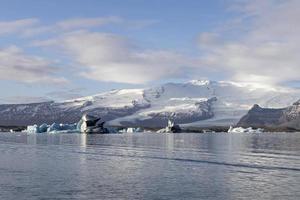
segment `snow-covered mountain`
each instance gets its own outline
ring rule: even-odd
[[[288,88],[279,88],[263,87],[251,84],[242,84],[238,83],[221,81],[217,82],[204,80],[194,80],[186,83],[168,83],[157,87],[142,89],[131,89],[115,90],[91,96],[60,102],[46,102],[30,104],[10,104],[0,105],[0,125],[26,125],[35,123],[40,124],[44,122],[50,123],[55,122],[70,123],[77,122],[83,113],[90,113],[101,117],[111,125],[126,126],[135,126],[158,127],[165,126],[168,118],[173,118],[176,122],[186,126],[226,126],[237,123],[242,116],[255,104],[268,108],[276,108],[285,107],[300,99],[300,90]]]

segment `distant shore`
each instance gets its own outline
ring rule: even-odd
[[[0,126],[0,131],[3,132],[9,132],[11,130],[18,132],[19,132],[26,129],[26,126]]]
[[[191,133],[200,133],[219,132],[227,132],[229,128],[229,126],[213,126],[209,127],[186,127],[182,128],[182,132]],[[300,132],[300,130],[292,129],[294,128],[284,127],[260,127],[252,127],[255,128],[263,128],[265,132]],[[10,132],[11,130],[15,132],[19,132],[26,129],[28,127],[26,126],[2,126],[4,125],[0,126],[0,132]],[[149,128],[145,127],[144,130],[147,131],[155,132],[161,128]],[[127,128],[129,127],[113,127],[115,128],[122,129]],[[246,128],[248,127],[243,127]]]

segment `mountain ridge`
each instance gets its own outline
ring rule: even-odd
[[[0,104],[0,125],[23,125],[59,122],[60,123],[72,123],[77,122],[84,113],[88,113],[102,117],[103,120],[108,121],[108,125],[115,126],[134,126],[163,127],[169,118],[173,119],[178,123],[184,126],[211,126],[218,125],[227,126],[236,124],[243,115],[247,114],[248,110],[256,103],[269,108],[276,108],[285,107],[300,99],[300,89],[285,88],[259,87],[249,84],[221,81],[199,80],[193,80],[185,83],[168,83],[153,87],[141,89],[120,89],[89,96],[59,102],[51,101],[38,103],[22,104]]]
[[[295,130],[300,130],[300,102],[298,101],[289,106],[285,108],[283,108],[273,109],[275,108],[263,108],[258,105],[254,105],[248,112],[246,115],[241,118],[237,125],[237,126],[248,127],[263,128],[269,130],[280,130],[284,131]]]

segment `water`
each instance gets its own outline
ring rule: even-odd
[[[300,199],[300,133],[227,134],[223,133],[205,134],[161,134],[141,133],[131,134],[97,135],[63,134],[59,135],[29,135],[17,133],[0,133],[0,199],[125,199],[268,199]]]

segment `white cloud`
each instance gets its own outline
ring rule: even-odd
[[[64,20],[57,23],[56,26],[60,28],[68,30],[73,29],[87,28],[91,27],[100,26],[108,24],[117,23],[119,23],[123,20],[119,17],[113,16],[109,17],[105,17],[89,18],[79,18]]]
[[[141,49],[137,47],[126,38],[113,34],[87,31],[89,28],[118,23],[122,24],[126,27],[136,28],[140,28],[159,22],[156,20],[138,20],[132,21],[112,16],[114,17],[81,18],[69,19],[46,25],[42,24],[36,19],[27,19],[8,22],[1,22],[3,28],[7,28],[7,33],[18,32],[19,36],[30,37],[37,35],[45,36],[49,39],[38,41],[31,41],[32,46],[37,47],[51,46],[55,48],[60,48],[60,52],[66,53],[69,57],[78,67],[77,75],[90,79],[101,81],[128,83],[143,83],[164,78],[181,76],[184,67],[188,65],[192,65],[192,59],[183,56],[175,52],[163,50],[155,50]],[[50,74],[48,70],[53,70],[52,64],[42,58],[27,55],[19,49],[15,47],[1,50],[2,56],[0,62],[2,74],[0,75],[0,79],[15,80],[23,82],[31,82],[50,81],[50,77],[55,82],[65,82],[66,80],[62,78],[55,78]],[[48,32],[52,34],[54,38],[49,38]],[[87,29],[86,31],[80,31],[81,27]],[[11,69],[6,71],[7,67]],[[40,76],[35,74],[41,73]],[[73,72],[77,70],[72,69]]]
[[[67,84],[67,79],[55,75],[59,71],[58,68],[53,67],[52,63],[42,58],[35,56],[26,55],[21,49],[14,46],[12,46],[5,49],[0,49],[0,80],[12,80],[25,83],[42,83],[51,85],[52,84]]]
[[[8,97],[1,97],[0,100],[0,104],[21,104],[34,103],[47,102],[52,101],[52,100],[46,97],[30,96],[10,96]]]
[[[15,33],[19,32],[25,29],[25,28],[32,27],[38,24],[39,22],[39,20],[34,18],[30,18],[26,19],[23,19],[11,21],[0,21],[0,35]]]
[[[46,41],[39,41],[35,42],[35,45],[45,46],[50,45],[55,45],[59,46],[70,56],[74,59],[77,64],[81,66],[81,70],[80,75],[86,78],[101,81],[107,81],[138,84],[165,78],[172,78],[184,75],[185,67],[195,65],[196,61],[192,59],[171,51],[141,49],[132,44],[125,38],[117,35],[104,33],[96,33],[85,31],[79,31],[67,34],[66,34],[59,38]]]
[[[84,28],[88,28],[97,27],[109,24],[125,23],[129,23],[128,22],[119,17],[115,16],[110,16],[106,17],[84,18],[73,18],[60,21],[52,24],[46,25],[41,25],[39,19],[33,18],[28,18],[9,21],[0,21],[0,35],[5,35],[14,33],[18,33],[20,36],[27,37],[31,37],[37,35],[48,33],[62,33],[67,31],[79,29]],[[143,25],[141,20],[136,26],[141,26]],[[144,24],[147,23],[155,23],[152,21],[145,21]]]
[[[120,23],[125,21],[121,18],[116,16],[108,16],[110,17],[106,17],[84,18],[73,18],[60,21],[57,22],[52,24],[46,25],[34,24],[37,26],[24,26],[20,33],[21,36],[26,37],[30,37],[42,34],[49,33],[64,33],[73,30],[84,28],[100,27],[101,26],[111,24],[115,24]]]
[[[37,26],[35,27],[24,28],[26,29],[22,30],[21,35],[23,37],[30,37],[42,34],[47,33],[55,32],[56,30],[57,29],[53,26]]]
[[[231,38],[231,40],[216,42],[216,40],[206,33],[200,37],[199,46],[207,53],[202,58],[204,62],[209,66],[215,67],[221,71],[231,74],[229,78],[237,81],[256,82],[275,84],[287,81],[300,80],[300,56],[298,55],[300,51],[300,28],[299,24],[300,18],[300,1],[294,0],[279,1],[277,0],[268,0],[264,1],[239,1],[238,6],[234,8],[246,16],[243,22],[243,26],[248,26],[247,30],[238,34],[243,35],[239,38]],[[219,31],[218,35],[226,34]]]
[[[74,89],[70,89],[58,90],[46,93],[46,95],[49,99],[62,100],[70,99],[74,99],[78,98],[83,97],[82,92],[86,91],[88,89],[84,88],[72,88]]]
[[[235,0],[236,4],[231,7],[231,12],[237,12],[236,17],[228,22],[224,22],[225,26],[217,27],[214,32],[202,33],[199,38],[199,42],[201,57],[197,59],[168,50],[145,49],[139,47],[124,37],[113,34],[88,31],[88,29],[109,24],[130,24],[129,21],[116,17],[82,18],[70,19],[47,25],[41,26],[37,19],[27,19],[10,22],[0,22],[0,35],[19,31],[22,36],[30,36],[50,32],[55,33],[53,37],[46,40],[32,42],[35,47],[50,46],[59,47],[78,67],[78,74],[86,78],[101,81],[107,81],[129,83],[141,83],[168,78],[188,78],[194,75],[205,76],[213,71],[218,77],[223,77],[225,73],[227,78],[236,81],[256,82],[260,83],[277,84],[287,81],[300,80],[300,58],[298,54],[300,50],[300,28],[299,24],[300,16],[300,2],[296,0],[267,0],[263,1],[257,0],[250,1],[244,0]],[[32,59],[36,62],[36,58],[19,53],[23,56]],[[83,27],[86,31],[77,31]],[[43,62],[42,66],[50,65]],[[149,21],[150,24],[155,22]]]
[[[23,37],[31,37],[35,36],[49,33],[60,34],[68,32],[73,30],[94,28],[95,27],[100,27],[106,25],[116,24],[121,25],[127,28],[135,29],[139,29],[145,27],[158,23],[158,20],[127,20],[117,16],[110,16],[106,17],[82,18],[72,18],[64,20],[59,21],[55,23],[47,25],[42,25],[38,19],[25,19],[13,21],[0,21],[0,34],[9,33],[19,33]]]

